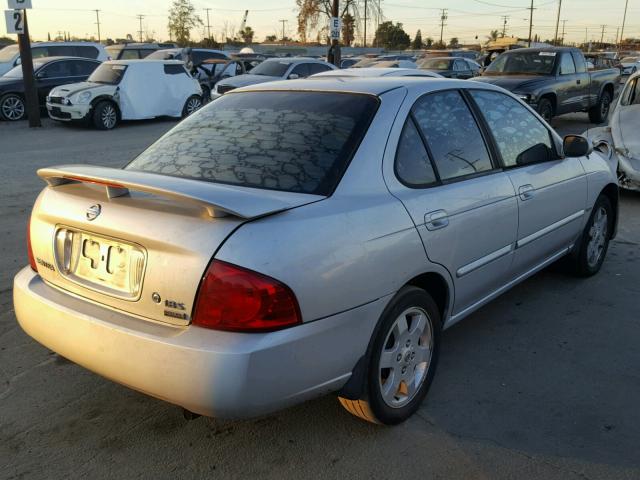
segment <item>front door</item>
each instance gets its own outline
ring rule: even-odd
[[[445,267],[454,281],[455,292],[453,316],[463,313],[508,282],[517,228],[517,203],[514,190],[507,174],[498,169],[492,159],[486,141],[463,95],[456,89],[424,95],[415,102],[408,116],[403,117],[404,124],[396,150],[394,176],[388,183],[393,194],[403,202],[419,231],[429,260]]]
[[[482,113],[495,140],[504,167],[516,191],[519,211],[519,223],[513,268],[516,275],[522,274],[559,255],[575,242],[584,224],[587,201],[587,182],[584,170],[578,158],[559,158],[551,133],[538,117],[516,100],[500,92],[481,90],[472,90],[471,95]]]

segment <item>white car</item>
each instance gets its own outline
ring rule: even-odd
[[[621,59],[620,64],[621,62],[622,68],[622,75],[630,75],[636,73],[640,67],[640,56],[629,56]]]
[[[323,77],[406,77],[419,77],[444,78],[439,74],[434,72],[408,68],[399,68],[389,67],[385,68],[371,67],[366,67],[364,68],[349,68],[336,70],[332,70],[312,75],[312,78]]]
[[[611,113],[608,126],[587,130],[584,135],[588,137],[596,148],[604,142],[608,145],[608,154],[617,161],[617,173],[620,187],[632,190],[640,191],[640,137],[638,133],[640,129],[640,72],[636,72],[628,80]]]
[[[96,69],[86,82],[67,85],[53,89],[47,98],[46,105],[50,117],[55,120],[67,122],[75,121],[93,124],[96,128],[108,130],[114,128],[120,120],[135,120],[148,119],[162,116],[177,117],[185,117],[202,106],[202,90],[197,80],[192,77],[181,61],[171,60],[144,60],[122,60],[105,62]]]
[[[32,54],[33,58],[50,57],[54,56],[79,57],[94,59],[102,62],[111,59],[103,44],[88,42],[39,42],[32,44]],[[20,65],[20,59],[19,46],[15,44],[0,49],[0,77],[16,66]]]

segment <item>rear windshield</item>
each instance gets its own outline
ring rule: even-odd
[[[10,45],[0,49],[0,62],[7,62],[12,61],[15,56],[15,55],[19,53],[19,49],[17,45]]]
[[[89,77],[87,81],[102,84],[115,85],[119,84],[123,77],[127,67],[126,65],[110,64],[106,63],[100,65]]]
[[[313,92],[252,92],[227,94],[191,116],[166,134],[128,165],[126,169],[150,172],[240,186],[323,195],[330,195],[340,180],[368,127],[378,105],[376,97],[367,95]]]
[[[555,63],[557,52],[547,51],[535,51],[517,52],[504,53],[491,63],[485,71],[484,75],[500,75],[509,74],[516,75],[520,74],[529,75],[548,75],[552,73]]]
[[[280,77],[284,75],[290,66],[291,62],[275,60],[263,62],[254,68],[251,73],[257,75]]]
[[[451,61],[448,59],[439,59],[428,59],[421,63],[420,68],[426,69],[439,70],[449,70]]]

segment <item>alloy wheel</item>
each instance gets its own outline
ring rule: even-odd
[[[384,402],[389,406],[395,408],[401,408],[412,400],[426,379],[432,357],[434,336],[431,321],[426,311],[420,308],[413,307],[404,311],[395,321],[389,331],[380,356],[378,377],[380,389]]]
[[[608,232],[608,215],[606,209],[603,207],[599,207],[594,216],[591,228],[588,231],[589,239],[587,246],[587,262],[589,267],[593,268],[598,265],[605,249]]]
[[[6,119],[11,120],[19,120],[24,116],[25,110],[24,102],[20,98],[16,96],[10,96],[3,101],[1,106],[3,115]]]
[[[105,105],[102,110],[101,115],[101,120],[105,128],[110,129],[114,128],[116,124],[117,120],[117,113],[114,107],[110,105]]]
[[[190,115],[197,110],[202,106],[202,101],[198,98],[194,97],[194,98],[189,99],[186,106],[186,111],[187,115]]]

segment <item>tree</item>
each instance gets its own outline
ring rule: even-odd
[[[2,46],[14,44],[17,42],[11,38],[6,36],[2,36],[1,38],[0,36],[0,46]]]
[[[332,16],[332,6],[333,0],[296,0],[298,27],[298,33],[302,42],[306,42],[309,32],[317,28],[321,24],[321,30],[328,31],[328,21]],[[363,17],[365,0],[343,0],[340,7],[339,16],[343,20],[348,13],[354,17],[354,30],[359,30],[360,21]],[[380,14],[380,6],[375,2],[369,1],[367,7],[367,17],[370,19]]]
[[[168,30],[177,43],[184,46],[189,44],[190,40],[190,31],[195,27],[203,25],[201,18],[195,13],[196,9],[189,0],[173,0],[169,13]]]
[[[265,37],[265,42],[270,43],[275,42],[277,40],[277,36],[275,35],[269,35]]]
[[[487,35],[488,42],[489,41],[493,41],[497,40],[500,35],[500,34],[499,30],[491,30],[489,35]]]
[[[418,29],[412,43],[412,49],[417,50],[421,49],[423,46],[421,31],[422,30]]]
[[[459,41],[457,37],[452,37],[450,40],[450,41],[448,46],[451,48],[457,48],[459,45]]]
[[[410,46],[410,36],[402,29],[402,23],[397,23],[394,25],[392,21],[387,21],[380,24],[375,34],[375,44],[391,50],[403,50]]]
[[[243,40],[246,44],[248,44],[252,43],[255,33],[251,27],[247,25],[244,29],[240,30],[239,35]]]
[[[355,24],[355,18],[348,11],[342,18],[342,43],[347,46],[350,46],[354,40]]]
[[[432,48],[434,43],[433,39],[431,37],[427,37],[425,41],[424,42],[425,47],[428,48]]]

